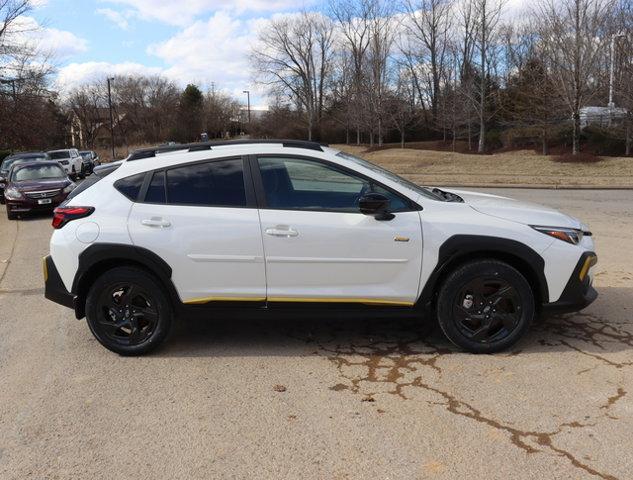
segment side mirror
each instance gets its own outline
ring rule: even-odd
[[[373,215],[377,221],[387,221],[392,219],[396,216],[388,212],[390,205],[390,200],[384,195],[377,193],[368,193],[359,198],[359,206],[360,212],[366,215]]]

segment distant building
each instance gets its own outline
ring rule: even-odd
[[[594,125],[602,127],[609,127],[625,118],[627,114],[627,110],[623,108],[613,107],[588,106],[580,109],[580,117],[581,129],[589,125]]]

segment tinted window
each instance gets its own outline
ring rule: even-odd
[[[131,200],[136,201],[142,185],[143,181],[145,177],[145,173],[142,173],[134,175],[128,177],[117,180],[114,184],[115,188],[120,192]]]
[[[155,172],[149,185],[145,197],[144,201],[147,203],[165,203],[166,199],[165,190],[165,186],[164,182],[165,174],[164,172]]]
[[[48,154],[51,159],[56,159],[54,160],[69,158],[70,156],[69,152],[67,151],[58,151],[54,152],[49,152]]]
[[[326,210],[349,212],[359,212],[358,200],[364,193],[375,192],[388,196],[391,201],[391,211],[405,210],[408,206],[401,197],[363,178],[339,170],[335,167],[318,162],[308,160],[285,158],[259,158],[259,164],[268,206],[272,208],[287,209]]]
[[[167,201],[171,204],[179,204],[234,207],[245,206],[246,202],[242,163],[242,159],[234,159],[189,165],[167,170]]]
[[[18,181],[33,180],[57,178],[65,178],[66,174],[62,168],[57,165],[50,165],[32,166],[17,168],[12,174],[12,181]]]

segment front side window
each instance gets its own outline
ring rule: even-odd
[[[167,196],[167,203],[172,204],[204,206],[231,207],[242,207],[247,205],[245,188],[244,183],[243,164],[240,158],[187,165],[167,170],[166,174]]]
[[[367,179],[342,171],[333,166],[314,161],[294,158],[281,158],[265,157],[258,160],[268,208],[295,210],[299,209],[350,212],[355,213],[359,212],[359,200],[363,194],[372,192],[380,193],[388,197],[391,203],[390,211],[402,211],[408,208],[407,202],[399,196]]]

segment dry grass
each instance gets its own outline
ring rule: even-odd
[[[429,150],[391,148],[368,152],[364,146],[333,145],[333,147],[359,156],[395,172],[417,183],[432,185],[524,185],[614,187],[633,187],[633,158],[617,157],[604,157],[601,161],[593,163],[572,163],[556,162],[553,157],[540,155],[528,150],[481,155]]]

